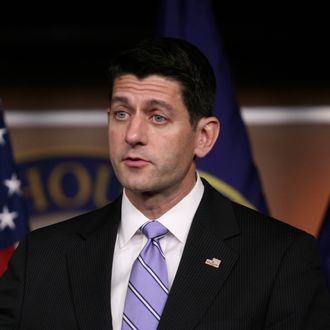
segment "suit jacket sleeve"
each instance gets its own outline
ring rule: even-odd
[[[330,329],[330,311],[329,298],[325,286],[324,275],[321,268],[318,248],[315,239],[311,236],[303,233],[296,238],[288,249],[282,260],[281,264],[276,275],[272,295],[269,304],[268,313],[265,324],[265,328],[274,330],[299,329]]]
[[[26,239],[22,239],[9,263],[8,268],[0,280],[0,329],[3,330],[9,329],[11,330],[19,328],[19,323],[21,308],[23,300],[25,270],[26,248],[27,246]]]

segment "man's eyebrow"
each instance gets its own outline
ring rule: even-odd
[[[150,107],[161,107],[171,112],[174,112],[174,108],[168,103],[165,101],[156,99],[152,99],[152,100],[147,101],[147,106]]]
[[[147,108],[158,107],[164,108],[166,110],[170,112],[174,112],[174,108],[167,102],[162,100],[156,99],[152,99],[147,101],[146,101],[145,105]],[[121,96],[114,96],[110,101],[110,105],[112,105],[116,103],[122,103],[128,105],[130,104],[129,100],[127,97]]]
[[[115,96],[113,97],[112,97],[110,101],[110,105],[114,104],[115,103],[122,103],[129,104],[129,102],[128,98],[121,96]]]

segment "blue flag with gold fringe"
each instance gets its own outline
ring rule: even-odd
[[[329,200],[327,208],[327,209],[324,215],[323,221],[319,232],[318,238],[320,249],[323,264],[326,275],[327,284],[329,292],[330,292],[330,198]]]
[[[21,183],[16,168],[13,158],[8,131],[4,121],[2,109],[0,109],[0,277],[5,270],[6,270],[8,262],[17,244],[24,234],[29,231],[25,204],[23,199]]]
[[[217,83],[217,88],[215,112],[221,123],[221,130],[220,137],[212,152],[206,157],[198,161],[198,168],[202,176],[209,180],[212,185],[228,197],[237,202],[256,209],[265,214],[268,212],[257,171],[253,161],[246,129],[242,120],[239,107],[236,98],[228,63],[224,53],[223,45],[218,34],[215,19],[212,13],[209,1],[205,0],[163,0],[160,17],[160,36],[175,37],[187,40],[198,47],[208,58],[215,72]]]

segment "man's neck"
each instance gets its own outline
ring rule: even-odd
[[[189,194],[194,187],[196,183],[196,178],[187,184],[183,187],[174,187],[168,191],[160,193],[156,192],[155,193],[145,192],[136,192],[126,189],[125,190],[126,195],[132,204],[142,213],[149,219],[153,220],[159,218],[169,210],[181,201],[185,196]]]

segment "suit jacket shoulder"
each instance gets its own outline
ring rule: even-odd
[[[35,240],[49,240],[50,238],[59,239],[67,237],[72,238],[72,236],[77,234],[86,237],[96,232],[101,229],[105,226],[110,222],[115,222],[117,223],[120,219],[120,205],[121,197],[113,202],[104,206],[104,207],[87,212],[76,216],[67,220],[62,221],[55,224],[46,226],[35,230],[27,234],[27,236]]]
[[[233,202],[226,198],[204,181],[205,191],[193,221],[179,267],[163,313],[159,329],[273,329],[325,329],[330,328],[329,312],[329,298],[326,292],[324,278],[320,268],[319,257],[315,240],[312,236],[300,230]],[[214,265],[210,266],[208,261],[214,261]]]
[[[120,198],[114,202],[102,208],[47,227],[36,230],[28,234],[21,242],[10,261],[8,269],[0,282],[0,329],[89,329],[93,328],[102,329],[111,329],[110,298],[110,290],[112,259],[117,230],[120,218]]]

